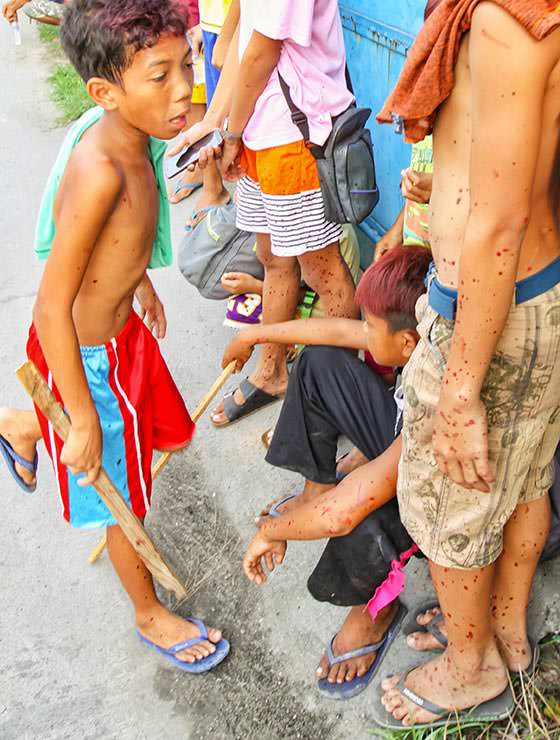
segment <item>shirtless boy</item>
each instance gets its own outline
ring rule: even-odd
[[[57,487],[61,495],[65,518],[73,525],[86,528],[106,525],[109,555],[133,606],[138,637],[184,671],[199,673],[210,669],[226,657],[230,646],[217,629],[207,629],[197,620],[185,620],[167,610],[156,598],[150,574],[92,487],[102,463],[138,517],[143,518],[149,505],[151,489],[150,467],[153,449],[174,450],[187,446],[195,429],[154,338],[131,307],[136,289],[149,290],[146,274],[158,226],[158,190],[151,156],[152,137],[169,140],[183,128],[190,103],[191,59],[181,14],[166,0],[75,0],[68,10],[60,30],[64,50],[84,80],[90,97],[103,109],[102,115],[82,136],[70,155],[54,201],[54,237],[38,292],[28,343],[28,354],[63,403],[71,420],[71,433],[63,446],[42,414],[4,410],[0,418],[0,434],[5,458],[12,450],[11,468],[24,488],[33,489],[37,442],[42,435],[54,464]],[[158,331],[165,329],[160,307]]]
[[[449,644],[444,654],[400,677],[385,679],[383,700],[389,726],[446,721],[449,713],[478,705],[474,714],[485,719],[506,714],[512,705],[507,672],[527,669],[533,659],[526,628],[526,612],[534,572],[548,532],[550,465],[560,434],[560,239],[555,218],[558,204],[550,198],[551,174],[557,169],[558,115],[560,108],[560,16],[549,2],[507,2],[479,2],[468,19],[472,4],[446,1],[438,7],[420,34],[399,83],[380,117],[387,121],[389,111],[402,113],[409,138],[422,138],[433,122],[420,120],[438,107],[434,131],[434,172],[430,224],[435,270],[429,281],[428,297],[418,305],[420,341],[404,373],[405,399],[403,450],[399,471],[398,492],[401,518],[413,539],[429,559],[432,576],[446,623]],[[442,47],[447,54],[460,19],[470,22],[470,30],[458,41],[455,65],[445,78],[445,63],[439,85],[411,87],[409,81],[436,67]],[[444,98],[426,102],[426,89],[443,90]]]

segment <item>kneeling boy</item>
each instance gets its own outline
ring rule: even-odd
[[[307,478],[303,494],[278,502],[270,508],[269,515],[258,520],[260,530],[247,549],[244,561],[245,574],[257,584],[266,581],[263,563],[270,569],[283,559],[287,539],[306,540],[331,538],[307,585],[315,599],[351,608],[342,628],[330,643],[317,671],[319,691],[331,699],[347,699],[364,690],[377,672],[406,611],[397,599],[400,591],[395,585],[399,570],[415,548],[401,522],[395,495],[397,469],[400,453],[398,394],[395,401],[389,385],[348,349],[369,350],[378,363],[399,368],[406,364],[418,341],[414,305],[425,289],[424,280],[431,257],[425,248],[395,248],[366,272],[355,294],[365,316],[365,322],[346,319],[319,319],[250,328],[238,335],[225,351],[224,363],[237,359],[240,366],[247,360],[255,343],[268,341],[331,345],[306,349],[292,370],[286,398],[266,459],[273,464],[298,472]],[[335,488],[337,440],[344,433],[369,461]]]
[[[86,83],[89,95],[104,110],[86,114],[94,119],[75,143],[56,189],[49,218],[54,219],[53,238],[34,310],[27,352],[64,405],[73,424],[67,442],[63,446],[44,417],[38,413],[40,426],[30,412],[4,412],[0,418],[0,441],[4,455],[23,487],[33,489],[36,464],[35,445],[42,434],[52,460],[65,517],[74,526],[85,528],[106,526],[110,558],[134,606],[138,636],[183,670],[198,673],[212,668],[226,656],[230,646],[216,629],[208,630],[199,620],[182,620],[158,602],[148,571],[92,487],[102,463],[138,517],[143,518],[149,506],[151,490],[150,468],[153,449],[176,450],[188,445],[195,428],[152,335],[131,307],[139,285],[146,289],[146,270],[162,240],[162,198],[154,152],[158,145],[150,138],[170,139],[183,128],[190,103],[191,57],[180,12],[165,0],[73,0],[60,30],[63,48]],[[76,134],[76,127],[70,131],[56,165]]]

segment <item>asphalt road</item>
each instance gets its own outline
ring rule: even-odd
[[[60,517],[51,469],[43,449],[39,471],[40,485],[35,495],[24,495],[0,466],[0,495],[4,510],[0,519],[0,739],[5,740],[164,740],[329,739],[370,737],[378,701],[376,684],[356,700],[341,704],[328,702],[316,694],[313,676],[321,650],[344,617],[344,610],[312,602],[304,585],[322,544],[291,545],[286,562],[262,590],[245,581],[240,565],[244,545],[252,532],[252,519],[263,504],[301,483],[294,475],[273,470],[264,463],[260,435],[276,417],[279,407],[263,412],[228,430],[216,430],[203,418],[191,449],[173,460],[157,484],[149,525],[156,541],[194,591],[181,613],[195,614],[220,627],[233,643],[228,661],[208,676],[192,677],[175,670],[141,645],[134,634],[131,611],[105,555],[94,567],[87,564],[87,556],[99,535],[72,531]],[[14,48],[7,23],[0,24],[0,51],[4,60],[0,96],[0,233],[2,237],[2,267],[0,273],[0,404],[28,404],[12,372],[24,358],[24,346],[40,270],[32,251],[34,226],[42,189],[65,131],[56,125],[56,112],[48,99],[48,61],[31,26],[23,24],[24,45]],[[169,332],[162,349],[191,410],[219,372],[220,353],[232,330],[222,327],[223,304],[202,300],[173,267],[155,274],[155,281],[168,310]],[[559,562],[543,569],[537,580],[532,608],[532,630],[537,635],[560,629]],[[423,563],[410,566],[406,600],[410,605],[432,592]],[[418,660],[399,639],[385,662],[384,675]],[[182,221],[191,205],[173,206],[174,235],[180,239]]]

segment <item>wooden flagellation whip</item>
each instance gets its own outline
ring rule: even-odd
[[[102,467],[97,479],[93,485],[134,548],[154,577],[163,587],[175,593],[178,599],[184,599],[187,593],[185,587],[159,553],[140,521],[130,509],[111,480]],[[55,432],[65,442],[70,429],[70,420],[52,393],[43,377],[32,362],[28,361],[16,371],[16,375],[34,402],[52,425]],[[235,363],[233,360],[219,377],[197,407],[192,417],[195,422],[199,419],[215,396],[235,370]],[[153,479],[159,474],[173,453],[163,453],[152,470]],[[89,562],[94,562],[101,553],[107,542],[104,538],[90,555]]]
[[[232,361],[222,372],[200,402],[193,413],[192,419],[195,424],[204,413],[215,396],[222,388],[229,378],[235,372],[235,361]],[[175,452],[166,452],[161,455],[152,468],[152,482],[156,479],[168,462],[171,456]],[[87,559],[90,564],[94,564],[101,555],[106,546],[107,540],[104,534],[100,541],[91,552]]]

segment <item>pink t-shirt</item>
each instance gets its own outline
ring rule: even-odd
[[[345,73],[346,62],[342,29],[337,0],[241,0],[239,51],[241,59],[254,30],[268,37],[283,41],[280,58],[277,66],[255,106],[254,112],[245,129],[243,138],[246,145],[254,151],[302,140],[301,132],[293,123],[278,80],[277,70],[288,84],[293,101],[308,116],[311,142],[320,145],[324,143],[332,128],[331,118],[346,110],[355,99],[347,88]]]

